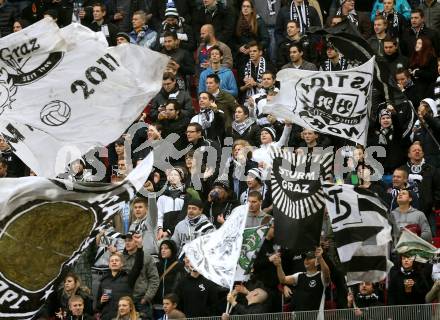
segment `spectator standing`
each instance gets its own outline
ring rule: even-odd
[[[415,49],[409,61],[409,72],[410,72],[417,91],[419,92],[422,97],[427,97],[432,94],[435,83],[437,76],[436,68],[437,64],[436,59],[436,55],[429,39],[429,38],[422,36],[416,40]]]
[[[204,24],[200,29],[200,44],[197,50],[197,63],[198,73],[199,73],[209,67],[209,52],[212,47],[217,46],[221,49],[223,53],[223,57],[222,66],[232,69],[233,67],[233,59],[230,47],[228,45],[217,39],[216,34],[214,28],[212,24]]]
[[[132,21],[132,25],[133,29],[129,34],[130,38],[130,42],[137,45],[153,49],[155,44],[157,40],[157,32],[152,29],[147,23],[148,16],[145,12],[141,11],[137,11],[133,13]]]
[[[244,0],[241,5],[241,9],[236,26],[235,35],[235,52],[237,52],[236,64],[238,69],[241,69],[244,64],[249,60],[249,49],[248,44],[254,41],[260,44],[264,49],[268,48],[270,39],[266,27],[262,18],[257,13],[254,4],[251,0]]]
[[[194,11],[193,20],[193,25],[196,30],[200,30],[201,27],[206,24],[211,24],[213,27],[218,40],[228,45],[231,45],[234,32],[235,28],[235,23],[236,19],[234,14],[230,7],[226,6],[218,0],[203,0],[203,7],[200,8]]]
[[[219,47],[215,46],[210,49],[209,54],[209,67],[202,71],[200,75],[199,81],[198,92],[206,91],[206,80],[207,76],[211,74],[217,74],[220,80],[220,89],[225,91],[235,97],[237,97],[238,93],[237,83],[234,75],[231,69],[223,66],[222,67],[223,55],[222,51]]]

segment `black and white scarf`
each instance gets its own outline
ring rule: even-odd
[[[331,60],[330,59],[326,59],[324,62],[323,68],[324,70],[322,71],[335,71],[344,70],[348,69],[348,62],[344,57],[340,56],[338,63],[336,66],[339,65],[340,67],[340,69],[333,70],[333,65]]]
[[[384,11],[383,10],[382,14],[385,19],[386,19],[389,23],[391,19],[387,18],[391,15],[393,15],[392,20],[392,22],[391,27],[396,30],[399,31],[399,17],[397,13],[398,12],[393,11],[389,13],[387,13]]]
[[[266,71],[266,62],[264,57],[260,57],[260,59],[257,68],[257,73],[255,81],[259,84],[260,83],[261,83],[263,73]],[[252,61],[250,60],[246,63],[244,75],[245,73],[245,77],[252,77]],[[251,96],[257,93],[258,93],[258,87],[254,87],[247,90],[247,96]]]
[[[202,109],[199,114],[198,116],[198,120],[197,122],[201,125],[203,130],[206,130],[211,127],[211,125],[214,120],[214,111],[210,109]]]
[[[303,34],[307,31],[310,26],[310,19],[309,6],[308,1],[304,0],[300,7],[297,7],[294,0],[292,0],[290,7],[290,20],[298,21],[300,26],[300,30],[301,34]],[[299,8],[301,8],[300,12]]]
[[[358,26],[359,22],[359,19],[357,14],[355,10],[353,10],[348,13],[347,18],[348,20],[357,26]],[[340,7],[337,12],[336,15],[338,16],[342,16],[342,8]]]
[[[267,2],[269,14],[271,16],[276,14],[276,10],[275,5],[277,1],[278,0],[267,0]]]
[[[232,126],[233,130],[237,132],[240,136],[241,135],[255,122],[252,118],[249,117],[240,123],[236,121],[233,121]]]
[[[434,89],[434,101],[436,102],[437,106],[437,114],[440,115],[440,75],[436,80],[436,81]]]
[[[388,143],[392,141],[393,137],[393,126],[391,125],[390,127],[386,128],[381,128],[377,131],[378,137],[378,143],[381,145],[388,145]]]

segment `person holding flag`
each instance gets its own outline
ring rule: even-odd
[[[320,247],[317,247],[314,252],[310,251],[304,254],[304,266],[306,270],[305,272],[300,272],[286,276],[281,265],[281,257],[279,253],[271,256],[270,258],[274,265],[276,265],[278,278],[281,284],[292,285],[296,287],[291,302],[291,307],[293,311],[298,311],[323,310],[325,297],[325,289],[330,283],[330,271],[322,256],[324,250]],[[321,270],[317,269],[319,265]]]

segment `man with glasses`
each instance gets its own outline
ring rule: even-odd
[[[162,88],[158,94],[153,98],[152,103],[152,108],[149,114],[153,122],[158,120],[159,113],[163,112],[165,108],[165,103],[169,100],[173,100],[177,102],[181,107],[180,111],[183,116],[189,118],[192,116],[194,111],[193,108],[191,97],[188,91],[179,89],[177,84],[176,77],[173,73],[169,72],[165,72],[163,76],[162,84]]]
[[[187,143],[185,136],[186,129],[189,122],[189,118],[181,114],[181,106],[174,100],[169,100],[165,105],[163,109],[158,116],[158,122],[162,127],[162,137],[165,138],[172,133],[178,134],[179,138],[174,145],[178,150],[182,150],[186,147]]]

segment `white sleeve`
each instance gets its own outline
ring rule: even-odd
[[[160,195],[157,201],[158,217],[157,228],[161,228],[163,227],[164,209],[164,197]]]
[[[298,281],[299,275],[303,273],[304,272],[298,272],[290,276],[294,277],[293,278],[295,285],[295,287],[298,283]]]
[[[291,129],[292,131],[292,126],[288,127],[289,126],[285,125],[283,131],[282,135],[279,141],[275,142],[274,145],[278,147],[282,147],[286,145],[287,145],[290,135]]]

